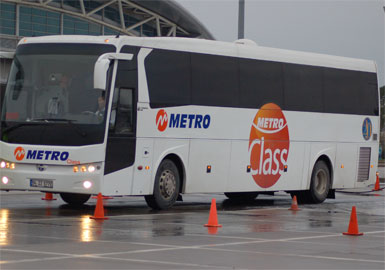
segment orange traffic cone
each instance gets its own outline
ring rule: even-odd
[[[345,232],[342,234],[347,235],[352,235],[356,236],[363,235],[363,233],[360,233],[358,227],[356,212],[356,208],[354,205],[352,208],[348,230],[348,232]]]
[[[211,204],[210,212],[208,222],[208,224],[203,225],[206,227],[222,227],[222,225],[218,224],[217,213],[216,202],[215,198],[213,198]]]
[[[294,195],[292,200],[292,204],[290,208],[288,209],[290,210],[297,211],[301,210],[298,208],[297,198],[296,195]]]
[[[380,191],[381,190],[380,187],[379,175],[377,173],[376,180],[376,181],[374,189],[371,190],[373,191]]]
[[[45,197],[40,199],[48,201],[56,200],[56,198],[53,198],[53,194],[48,192],[46,192],[45,195]]]
[[[102,194],[100,193],[98,193],[96,207],[95,206],[94,216],[90,217],[90,219],[103,220],[107,220],[108,218],[104,216],[103,198]]]

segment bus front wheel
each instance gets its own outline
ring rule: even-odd
[[[60,197],[61,197],[63,201],[72,206],[80,206],[87,202],[91,195],[89,194],[85,194],[67,193],[60,193]]]
[[[161,163],[157,171],[155,179],[153,194],[151,195],[146,195],[145,198],[147,205],[152,208],[158,210],[168,209],[174,204],[178,197],[179,193],[180,182],[180,178],[178,170],[174,162],[168,159],[164,159]]]

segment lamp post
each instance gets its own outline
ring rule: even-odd
[[[239,8],[238,25],[238,39],[243,39],[244,37],[244,26],[245,8],[245,0],[239,0]]]

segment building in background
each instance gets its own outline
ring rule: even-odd
[[[119,33],[123,35],[156,37],[157,36],[171,36],[197,38],[214,39],[209,31],[188,11],[172,0],[1,0],[0,5],[0,76],[1,94],[3,95],[13,55],[18,41],[24,37],[51,35],[115,35]]]

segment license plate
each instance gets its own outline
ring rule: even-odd
[[[30,179],[30,186],[32,187],[49,188],[53,188],[53,180],[37,179]]]

